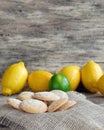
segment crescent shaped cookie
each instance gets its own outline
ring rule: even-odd
[[[58,100],[51,103],[48,108],[48,112],[53,112],[57,110],[69,100],[65,98],[62,98]]]
[[[21,102],[20,100],[13,98],[9,98],[8,100],[7,98],[7,103],[14,108],[19,109],[19,106]]]
[[[60,97],[54,93],[50,92],[38,92],[34,94],[33,98],[45,101],[55,101],[59,99]]]
[[[34,92],[28,91],[23,91],[25,92],[21,92],[17,97],[17,99],[21,100],[22,101],[27,99],[31,99],[34,95]]]
[[[51,92],[55,93],[57,95],[61,98],[67,98],[68,100],[68,96],[66,92],[59,90],[52,90]]]
[[[47,105],[43,102],[39,100],[35,99],[26,99],[28,100],[23,100],[20,104],[19,106],[21,110],[22,110],[29,113],[43,113],[47,111]]]

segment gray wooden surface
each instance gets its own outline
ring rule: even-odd
[[[60,70],[64,66],[69,65],[76,64],[81,66],[91,59],[99,63],[104,69],[104,0],[0,0],[0,76],[1,76],[6,67],[11,64],[20,61],[24,61],[29,71],[32,71],[38,69],[42,69],[47,70],[52,72]]]

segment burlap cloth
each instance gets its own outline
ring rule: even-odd
[[[77,92],[70,92],[68,93],[70,101],[71,100],[73,100],[77,101],[77,104],[73,107],[68,110],[59,112],[48,113],[38,114],[31,114],[16,110],[17,109],[14,109],[8,105],[7,106],[6,99],[9,98],[1,95],[0,98],[0,130],[104,130],[104,105],[103,96],[102,96],[99,94],[96,95],[92,94],[87,94],[87,97]]]

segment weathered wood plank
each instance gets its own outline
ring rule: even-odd
[[[102,67],[104,68],[104,28],[104,1],[102,0],[96,1],[98,0],[56,0],[27,0],[0,0],[0,76],[6,67],[11,64],[15,62],[21,61],[21,60],[25,62],[28,69],[30,71],[37,69],[43,69],[51,71],[57,71],[61,68],[66,65],[73,64],[77,64],[81,66],[91,59],[101,64]]]

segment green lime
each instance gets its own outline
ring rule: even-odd
[[[50,90],[61,90],[66,92],[70,90],[70,83],[66,76],[62,74],[55,74],[51,77],[49,87]]]

